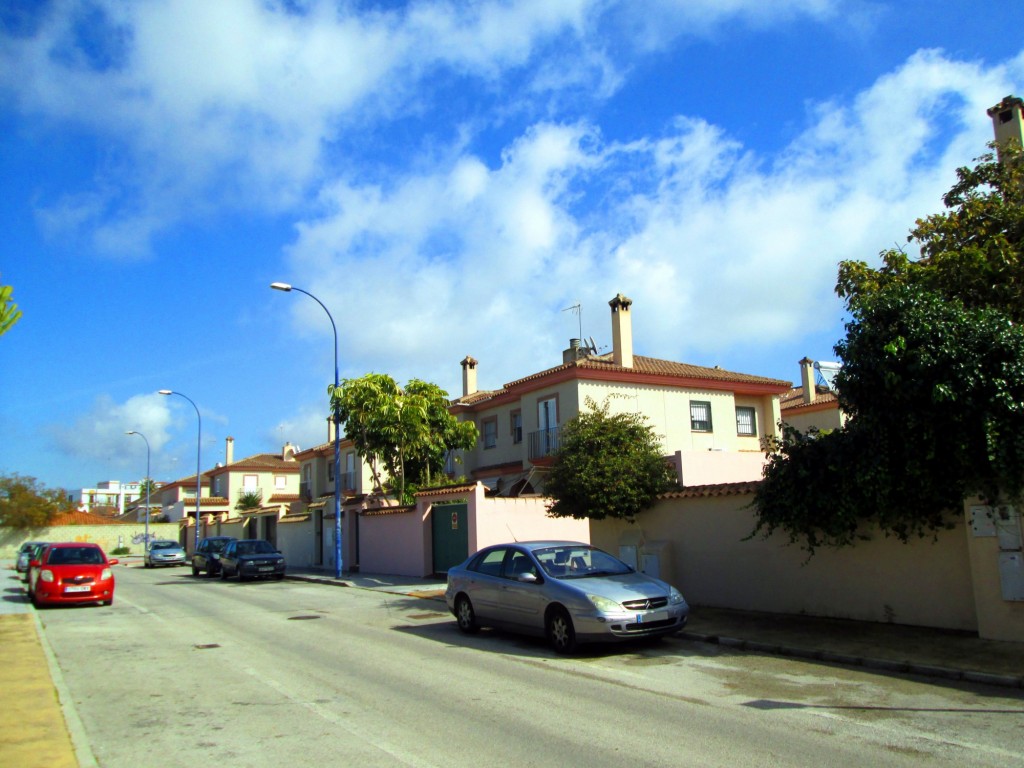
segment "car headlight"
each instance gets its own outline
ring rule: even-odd
[[[670,591],[669,600],[671,605],[678,605],[685,602],[683,597],[679,590],[674,587],[672,587]]]
[[[45,569],[41,570],[39,575],[39,579],[44,582],[51,583],[54,581],[54,576],[52,571]]]
[[[587,595],[588,600],[600,611],[605,612],[616,612],[621,610],[620,604],[608,598],[598,595]]]
[[[101,573],[100,578],[101,582],[102,581],[108,580],[112,578],[112,574],[110,568],[104,568]]]

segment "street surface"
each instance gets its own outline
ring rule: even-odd
[[[1019,691],[850,670],[815,662],[758,655],[673,638],[656,644],[591,648],[576,657],[556,658],[541,641],[485,630],[472,638],[460,634],[442,602],[296,581],[244,583],[193,578],[187,569],[117,568],[117,595],[112,608],[49,608],[39,614],[93,754],[101,768],[137,768],[150,765],[329,766],[624,766],[1024,766],[1024,697]]]

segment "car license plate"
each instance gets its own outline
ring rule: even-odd
[[[257,569],[260,572],[271,572],[274,570],[273,567],[261,567]]]
[[[644,614],[637,614],[636,623],[640,624],[667,620],[669,617],[667,611],[657,611]]]
[[[90,591],[91,587],[87,585],[80,585],[76,586],[69,586],[65,587],[65,593],[85,593]]]

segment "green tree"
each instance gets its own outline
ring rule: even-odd
[[[377,492],[384,494],[386,484],[403,503],[409,502],[418,483],[430,483],[443,475],[446,457],[450,451],[471,449],[476,445],[477,431],[472,422],[460,422],[449,413],[448,393],[435,384],[413,379],[403,389],[388,375],[371,373],[360,378],[343,380],[338,387],[329,386],[334,411],[343,423],[346,437],[352,441],[358,455],[370,466]],[[387,475],[386,479],[380,475],[381,466]]]
[[[22,313],[12,299],[12,287],[8,286],[0,285],[0,336],[6,333],[21,317]]]
[[[545,483],[545,493],[553,499],[549,507],[550,516],[597,519],[614,518],[634,521],[635,516],[652,505],[657,495],[671,489],[676,481],[674,472],[662,455],[659,437],[654,434],[644,415],[632,412],[611,414],[609,398],[600,406],[589,396],[585,402],[587,408],[565,424],[561,432],[560,445]]]
[[[943,198],[949,210],[918,220],[908,239],[920,245],[921,259],[913,260],[899,249],[882,253],[882,266],[873,270],[861,261],[840,264],[837,292],[845,299],[850,315],[845,337],[834,349],[844,364],[835,384],[848,423],[832,433],[801,435],[789,429],[771,449],[764,480],[755,497],[758,519],[755,534],[782,530],[812,553],[817,546],[848,546],[876,529],[905,541],[947,527],[960,514],[963,497],[976,493],[991,501],[1020,498],[1024,484],[1024,329],[1024,255],[1021,244],[1024,231],[1024,177],[1019,147],[1007,147],[1001,164],[986,154],[975,168],[959,168],[957,185]]]
[[[0,525],[18,528],[42,527],[47,525],[64,506],[64,492],[58,489],[47,489],[36,478],[14,474],[0,475]]]

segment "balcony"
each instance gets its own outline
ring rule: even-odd
[[[548,458],[560,448],[561,426],[537,431],[529,433],[528,459],[533,462],[539,459]]]

